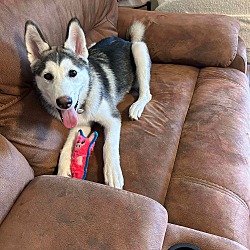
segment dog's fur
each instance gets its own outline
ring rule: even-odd
[[[62,119],[65,126],[71,129],[67,140],[61,152],[58,168],[58,175],[69,177],[71,176],[70,167],[71,155],[73,142],[78,130],[82,129],[86,135],[90,133],[90,127],[92,122],[97,122],[104,127],[105,135],[105,141],[103,153],[104,161],[104,171],[105,183],[116,188],[122,188],[124,184],[123,176],[120,166],[119,146],[121,122],[120,114],[116,106],[133,87],[139,88],[139,99],[129,108],[129,114],[131,118],[137,120],[141,115],[146,104],[150,101],[151,97],[149,86],[151,62],[146,44],[141,41],[146,27],[141,23],[137,22],[132,25],[130,30],[131,42],[115,37],[106,38],[96,44],[87,50],[85,36],[82,28],[76,17],[69,22],[66,40],[63,46],[57,47],[52,47],[47,43],[38,27],[31,21],[27,22],[25,28],[25,40],[28,57],[31,65],[31,69],[35,77],[36,86],[41,96],[41,98],[48,112],[57,118]]]

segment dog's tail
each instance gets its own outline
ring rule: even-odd
[[[138,42],[142,41],[145,31],[145,26],[142,22],[136,21],[131,25],[131,26],[129,30],[130,39],[132,43],[137,42]]]

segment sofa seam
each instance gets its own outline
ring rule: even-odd
[[[96,24],[93,25],[91,29],[91,30],[97,28],[104,23],[108,22],[109,23],[114,27],[112,28],[115,28],[117,35],[118,33],[117,28],[115,24],[111,21],[109,17],[110,15],[110,13],[114,7],[113,8],[113,4],[109,9],[109,11],[101,21]]]
[[[2,111],[6,109],[7,108],[8,108],[14,104],[20,101],[21,100],[31,92],[30,88],[28,91],[23,91],[25,92],[21,95],[17,97],[16,97],[11,101],[6,104],[4,104],[0,107],[0,111]]]
[[[168,193],[168,187],[169,187],[171,183],[171,179],[173,175],[175,166],[176,158],[178,154],[178,151],[180,146],[182,135],[184,130],[185,122],[187,121],[187,117],[191,106],[195,91],[196,91],[196,87],[198,83],[199,75],[200,77],[201,69],[199,68],[196,69],[198,70],[194,86],[193,87],[192,94],[190,98],[190,102],[189,102],[185,116],[181,128],[178,144],[176,148],[175,156],[173,164],[171,173],[170,174],[170,180],[168,184],[167,191],[166,190],[165,202],[166,204],[166,201]]]
[[[111,189],[117,193],[122,192],[124,192],[130,195],[132,195],[140,198],[144,200],[152,202],[158,206],[160,205],[162,211],[166,212],[166,208],[161,204],[155,200],[151,198],[147,197],[143,195],[132,192],[126,190],[114,188],[111,187],[103,184],[92,182],[87,180],[85,181],[89,182],[93,185],[97,187],[101,187],[99,186],[103,185]]]
[[[231,190],[220,185],[200,178],[189,176],[183,176],[179,175],[181,176],[175,176],[171,178],[176,179],[182,179],[192,183],[198,184],[215,190],[230,196],[232,198],[238,202],[245,208],[246,208],[249,214],[250,211],[249,207],[248,205],[244,199],[243,199],[237,194]]]
[[[110,18],[109,19],[110,15],[110,14],[114,7],[115,9],[116,7],[117,17],[118,15],[118,3],[116,2],[112,4],[116,4],[116,6],[114,6],[112,5],[109,10],[108,14],[106,16],[107,21],[115,28],[117,35],[118,33],[117,28],[118,16],[116,19],[116,24],[112,22]]]

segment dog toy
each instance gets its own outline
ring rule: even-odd
[[[90,155],[94,148],[95,142],[98,136],[98,132],[93,132],[89,137],[85,137],[82,130],[79,130],[78,133],[77,137],[74,142],[74,146],[72,154],[71,165],[70,167],[71,171],[72,178],[83,179],[83,180],[86,178],[89,159]]]

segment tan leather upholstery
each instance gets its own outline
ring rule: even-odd
[[[1,206],[0,213],[0,222],[1,224],[19,195],[23,190],[26,185],[34,178],[34,174],[28,163],[23,156],[7,139],[0,135],[0,146],[1,150],[0,159],[0,208]]]
[[[156,63],[173,63],[197,66],[220,66],[224,67],[229,66],[235,57],[238,45],[238,39],[235,35],[239,30],[239,25],[237,21],[229,17],[214,15],[196,15],[158,12],[152,12],[149,16],[146,11],[134,10],[132,11],[125,8],[120,8],[119,11],[118,30],[119,34],[122,38],[126,38],[126,28],[132,24],[134,20],[141,19],[146,25],[146,30],[145,39],[150,51],[152,61]]]
[[[154,249],[159,249],[164,239],[165,232],[167,225],[167,213],[165,209],[156,202],[140,195],[114,189],[103,185],[60,177],[46,176],[41,176],[32,181],[19,198],[8,216],[1,226],[0,241],[0,249],[32,249],[33,246],[38,249],[109,249],[113,250],[120,249]]]
[[[0,227],[0,249],[49,249],[133,249],[138,250],[167,249],[173,244],[185,242],[195,244],[203,250],[245,250],[250,247],[249,203],[250,199],[250,131],[249,120],[250,102],[249,83],[246,73],[246,54],[244,41],[238,37],[239,23],[231,17],[215,15],[197,15],[175,14],[118,8],[116,1],[101,0],[83,0],[67,1],[33,0],[27,1],[7,0],[0,3],[0,134],[0,186],[0,217],[3,221]],[[61,123],[50,116],[41,105],[34,89],[24,44],[24,23],[31,18],[42,29],[48,41],[54,46],[64,43],[68,21],[76,15],[79,19],[86,33],[88,44],[112,35],[126,38],[130,24],[135,20],[142,20],[146,25],[145,39],[152,59],[151,84],[152,98],[139,121],[131,121],[128,117],[128,109],[138,96],[136,92],[129,93],[119,107],[122,117],[122,126],[120,148],[121,164],[125,181],[124,192],[94,182],[103,183],[103,170],[102,149],[104,138],[102,128],[96,124],[93,129],[100,133],[90,160],[86,182],[53,176],[41,176],[55,173],[59,154],[68,133]]]

